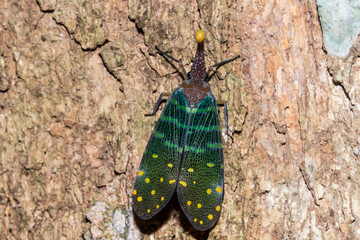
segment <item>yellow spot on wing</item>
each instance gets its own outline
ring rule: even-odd
[[[147,177],[145,180],[146,183],[149,183],[150,181],[149,177],[148,179]]]
[[[157,205],[156,208],[159,208],[159,205]]]
[[[193,168],[189,168],[188,171],[189,172],[194,172],[194,169]]]
[[[216,188],[216,191],[220,193],[222,193],[222,188],[220,186]]]
[[[203,223],[203,221],[200,221],[201,226]]]
[[[176,180],[170,180],[169,183],[170,184],[174,183]]]
[[[161,201],[164,201],[164,197],[161,197]]]
[[[173,164],[169,163],[168,162],[168,167],[171,168],[173,167]]]
[[[183,181],[178,182],[185,187],[187,186],[187,183]]]
[[[138,173],[138,176],[142,176],[144,173],[141,169]]]
[[[207,166],[210,167],[214,167],[214,164],[212,163],[207,163]]]
[[[216,211],[220,211],[220,206],[217,206],[216,209]]]
[[[152,157],[156,159],[157,157],[158,159],[158,155],[157,154],[153,154]]]
[[[155,194],[155,190],[152,190],[151,193],[153,196]]]
[[[163,178],[161,176],[160,181],[161,182],[163,182]]]
[[[191,205],[191,201],[187,201],[187,205],[191,206],[189,205]]]
[[[208,189],[206,190],[207,194],[211,194],[212,190],[211,192],[211,189]]]
[[[150,209],[148,209],[147,212],[150,213]]]
[[[196,181],[193,181],[193,184],[196,184]]]
[[[133,195],[136,195],[137,191],[135,190],[133,190]]]
[[[142,197],[138,197],[137,200],[139,202],[143,201],[142,200]]]
[[[213,219],[213,215],[209,214],[208,217],[211,221]]]
[[[196,219],[195,217],[194,222],[197,222],[197,218]]]
[[[199,208],[201,208],[202,206],[199,202],[197,206]]]

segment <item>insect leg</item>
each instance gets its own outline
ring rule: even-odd
[[[215,68],[217,68],[225,64],[235,60],[241,56],[239,55],[236,56],[236,57],[226,60],[222,61],[211,66],[209,68],[207,72],[207,76],[209,76],[210,72]]]
[[[157,46],[155,46],[156,50],[161,54],[169,58],[179,64],[181,68],[183,74],[186,80],[187,76],[187,73],[183,65],[181,60],[176,59],[173,57],[169,55],[165,52],[161,51]]]
[[[154,116],[158,109],[161,102],[162,102],[163,98],[162,98],[163,96],[168,97],[172,94],[167,92],[166,92],[162,92],[164,93],[161,93],[154,108],[153,112],[149,114],[145,114],[145,116]]]
[[[217,100],[217,105],[223,105],[224,107],[224,113],[225,123],[225,127],[226,135],[228,135],[232,140],[233,138],[228,132],[228,114],[226,101],[222,100]]]

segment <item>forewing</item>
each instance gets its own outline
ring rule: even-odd
[[[133,206],[136,213],[141,219],[149,219],[159,212],[168,202],[171,198],[175,190],[179,171],[181,156],[183,148],[189,114],[183,110],[186,103],[185,98],[180,88],[177,88],[168,100],[151,136],[142,159],[137,176],[133,192]]]
[[[189,129],[186,137],[185,152],[184,152],[177,190],[179,202],[182,208],[189,220],[196,229],[203,231],[212,227],[219,217],[223,198],[223,154],[222,143],[218,112],[215,98],[211,93],[194,107],[190,118]]]

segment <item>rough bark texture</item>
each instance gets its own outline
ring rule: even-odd
[[[328,57],[324,50],[320,24],[315,0],[190,1],[98,0],[1,0],[0,20],[0,235],[10,239],[150,239],[190,239],[195,238],[226,239],[360,239],[360,129],[360,73],[359,49],[355,47],[347,58]],[[132,212],[130,198],[137,170],[149,136],[157,119],[143,116],[151,111],[160,93],[173,90],[182,80],[176,65],[172,65],[156,54],[155,45],[181,59],[189,71],[196,48],[194,33],[199,27],[206,32],[206,60],[209,65],[239,54],[244,58],[222,67],[212,79],[212,89],[217,98],[228,101],[230,130],[234,137],[233,141],[224,134],[225,158],[225,196],[220,220],[210,232],[200,233],[191,227],[175,199],[160,215],[149,221],[140,221]]]

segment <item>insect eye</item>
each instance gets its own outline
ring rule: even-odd
[[[203,81],[208,82],[209,82],[210,79],[209,78],[208,74],[205,74],[204,77]]]
[[[189,71],[187,74],[187,79],[191,79],[191,73]]]

